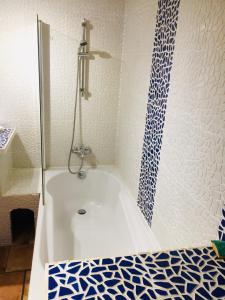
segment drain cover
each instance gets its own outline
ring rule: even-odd
[[[79,209],[78,212],[78,214],[82,215],[86,214],[86,210],[84,209]]]

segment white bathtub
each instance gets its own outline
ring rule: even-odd
[[[29,295],[29,300],[37,300],[44,299],[44,269],[45,263],[70,259],[83,259],[97,257],[108,257],[131,254],[146,251],[156,251],[160,250],[159,244],[145,221],[136,204],[136,200],[132,198],[128,190],[117,172],[115,168],[107,166],[96,169],[89,169],[85,179],[80,179],[75,175],[70,175],[66,169],[59,169],[49,170],[45,172],[45,207],[40,203],[36,234]],[[77,213],[79,209],[84,209],[88,212],[82,216]]]

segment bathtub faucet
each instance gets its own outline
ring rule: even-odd
[[[91,148],[87,146],[81,145],[82,146],[77,147],[79,146],[74,146],[72,150],[72,153],[74,153],[81,157],[82,158],[83,158],[88,155],[90,155],[92,151],[91,152]]]

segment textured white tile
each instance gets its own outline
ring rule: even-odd
[[[39,115],[38,82],[37,47],[36,18],[35,12],[30,11],[27,6],[28,1],[1,1],[0,24],[1,28],[0,37],[0,41],[2,46],[0,50],[0,63],[1,67],[0,78],[0,90],[1,94],[0,101],[0,121],[1,125],[8,125],[16,128],[17,137],[12,146],[13,162],[15,167],[21,165],[25,167],[34,166],[40,166],[39,151],[40,153],[39,130]],[[16,153],[16,160],[13,154]]]
[[[94,59],[90,61],[89,88],[91,95],[90,99],[82,104],[83,118],[85,134],[84,139],[94,148],[99,163],[114,163],[114,145],[116,130],[115,122],[117,115],[121,61],[124,0],[113,1],[107,0],[84,1],[80,0],[72,1],[45,1],[1,1],[0,22],[1,26],[0,41],[2,46],[0,50],[0,63],[1,67],[0,82],[1,99],[0,124],[14,126],[17,130],[17,135],[12,147],[14,167],[35,167],[40,165],[39,107],[38,89],[36,14],[38,13],[41,20],[50,25],[50,97],[46,111],[47,153],[47,165],[52,166],[66,166],[70,144],[76,81],[77,57],[77,49],[82,36],[81,22],[84,17],[90,20],[93,27],[90,33],[90,50],[96,52]],[[106,57],[100,56],[101,52],[107,53]]]
[[[123,42],[122,59],[119,104],[119,112],[117,129],[116,148],[116,164],[135,198],[137,198],[140,169],[140,165],[143,141],[148,92],[150,76],[151,64],[153,45],[157,5],[157,1],[149,1],[143,0],[139,1],[131,0],[125,2],[125,14],[124,23]]]
[[[224,80],[225,70],[224,50],[225,38],[225,24],[224,20],[225,10],[225,1],[202,0],[198,1],[191,0],[189,1],[181,1],[176,42],[168,102],[159,169],[152,228],[162,245],[167,248],[186,247],[208,244],[210,240],[218,238],[218,227],[224,203],[224,162],[225,140],[224,134],[225,120],[225,103],[224,98],[225,84]]]
[[[81,22],[84,17],[90,20],[93,27],[90,33],[90,51],[94,51],[107,52],[108,58],[94,53],[94,59],[91,59],[89,65],[89,90],[91,97],[86,101],[82,101],[82,107],[83,141],[92,148],[97,161],[101,164],[112,164],[114,160],[114,145],[116,130],[116,126],[115,122],[117,115],[121,59],[124,0],[114,2],[107,0],[102,1],[96,0],[87,2],[79,1],[68,1],[66,4],[61,1],[57,1],[54,5],[51,1],[39,4],[40,19],[49,24],[51,37],[50,44],[50,100],[46,125],[47,139],[47,165],[51,167],[62,166],[66,166],[71,141],[73,113],[75,96],[77,61],[77,50],[82,34]],[[78,163],[77,158],[72,163]],[[65,19],[60,19],[62,15]]]

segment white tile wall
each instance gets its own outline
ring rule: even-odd
[[[12,144],[12,150],[13,162],[15,167],[31,167],[40,166],[39,117],[38,88],[37,57],[37,47],[36,18],[35,13],[30,13],[27,4],[30,1],[1,1],[0,18],[0,45],[0,64],[1,68],[0,77],[0,125],[12,127],[16,127],[16,136]]]
[[[124,0],[112,1],[108,0],[80,1],[50,1],[40,2],[38,5],[39,16],[41,20],[50,25],[50,94],[49,117],[46,124],[47,140],[48,140],[46,152],[47,158],[47,165],[51,167],[66,166],[70,147],[72,131],[74,99],[75,95],[77,62],[77,51],[82,35],[82,31],[81,22],[84,17],[89,20],[93,27],[90,33],[90,50],[95,51],[106,52],[110,58],[104,58],[97,54],[94,55],[94,59],[90,60],[89,79],[89,90],[92,96],[87,100],[82,101],[83,135],[83,141],[92,148],[97,163],[102,164],[110,164],[114,163],[114,150],[119,87],[121,60]],[[78,161],[72,160],[73,164]]]
[[[0,98],[3,109],[0,113],[0,119],[4,124],[16,127],[18,133],[13,145],[14,167],[34,167],[39,165],[39,121],[36,35],[36,12],[45,23],[50,24],[50,109],[47,136],[49,140],[47,152],[48,166],[61,166],[66,165],[71,136],[72,118],[72,109],[74,102],[76,62],[76,53],[81,34],[80,22],[84,16],[94,25],[91,31],[91,50],[98,51],[104,51],[110,54],[111,58],[105,59],[96,55],[94,60],[90,62],[90,91],[92,95],[88,102],[83,102],[84,134],[84,141],[92,147],[98,163],[112,163],[116,160],[120,168],[123,166],[123,174],[126,178],[134,194],[137,195],[137,182],[142,143],[151,58],[157,1],[152,1],[150,6],[148,1],[126,1],[126,10],[125,19],[123,25],[124,1],[97,0],[93,1],[34,1],[14,1],[4,1],[2,8],[1,23],[2,27],[0,39],[5,46],[0,55],[0,63],[4,68],[4,73],[0,85],[1,94],[5,96]],[[122,75],[120,93],[120,112],[117,143],[121,145],[115,159],[115,139],[118,104],[118,97],[120,74],[122,69]],[[126,137],[131,133],[139,139],[136,143],[126,142]],[[121,70],[122,31],[124,26],[124,43]],[[128,149],[130,154],[124,155],[122,149]],[[127,120],[122,116],[126,112]],[[131,169],[133,176],[129,176]]]
[[[153,0],[149,1],[145,0],[138,1],[132,0],[125,0],[125,7],[122,59],[121,76],[119,102],[119,110],[116,145],[116,163],[121,173],[136,200],[137,198],[138,188],[144,131],[146,110],[147,108],[147,98],[149,86],[154,35],[157,6],[157,1]]]
[[[37,12],[41,20],[50,25],[50,109],[48,117],[47,130],[48,145],[47,154],[47,165],[53,167],[66,165],[71,138],[74,98],[75,93],[77,49],[82,33],[81,22],[84,17],[90,20],[93,27],[91,31],[91,51],[102,51],[108,53],[109,58],[104,58],[97,54],[90,64],[90,80],[89,84],[91,95],[89,100],[83,102],[84,142],[88,143],[91,147],[98,163],[109,164],[114,162],[114,150],[119,87],[119,78],[121,63],[122,35],[124,6],[124,0],[113,1],[109,0],[67,1],[60,0],[48,1],[1,1],[0,22],[1,27],[0,36],[0,63],[1,67],[0,80],[0,124],[16,127],[17,135],[12,146],[14,167],[36,167],[40,165],[39,113],[38,92],[37,51],[36,16]]]
[[[187,247],[198,245],[209,244],[210,239],[216,239],[218,235],[218,226],[222,211],[222,207],[225,202],[224,168],[225,148],[225,100],[224,96],[225,86],[224,78],[225,72],[224,48],[225,44],[225,2],[221,0],[215,1],[211,0],[181,1],[176,41],[173,68],[172,69],[170,89],[159,169],[152,228],[164,248]]]

